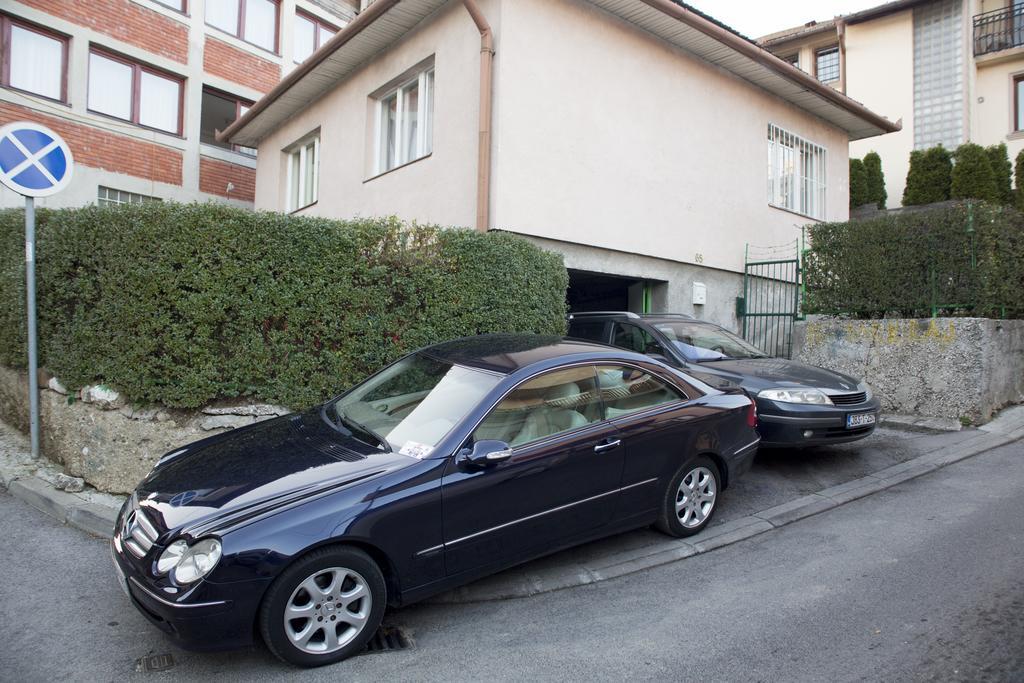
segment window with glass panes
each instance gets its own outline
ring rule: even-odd
[[[819,81],[827,83],[839,80],[840,73],[839,54],[839,48],[836,46],[816,51],[816,76]]]
[[[297,11],[294,24],[293,58],[296,63],[304,61],[338,32],[338,28],[302,11]]]
[[[182,125],[182,111],[183,79],[122,57],[93,48],[90,52],[89,59],[87,104],[89,111],[102,114],[180,136]]]
[[[0,61],[4,68],[0,69],[0,84],[12,88],[62,102],[67,102],[67,73],[68,41],[66,37],[26,22],[22,22],[5,15],[0,15]]]
[[[1024,130],[1024,75],[1019,75],[1014,78],[1013,84],[1014,100],[1014,130],[1019,132]]]
[[[98,191],[97,204],[100,206],[113,206],[127,204],[137,204],[149,202],[161,202],[161,198],[115,189],[103,186],[99,186]]]
[[[419,73],[378,100],[378,133],[377,172],[382,173],[428,155],[432,152],[434,69],[430,68]]]
[[[295,211],[315,203],[318,199],[319,154],[320,138],[318,133],[304,139],[287,150],[287,177],[288,199],[287,203],[288,211]]]
[[[187,13],[187,0],[155,0],[155,2],[182,13]],[[207,0],[216,2],[218,0]]]
[[[768,130],[768,204],[821,220],[826,217],[826,185],[827,161],[825,148],[769,123]]]
[[[276,53],[278,48],[278,27],[279,5],[278,0],[207,0],[205,16],[206,23],[261,48]]]
[[[202,95],[200,137],[202,143],[230,149],[252,156],[256,155],[255,149],[218,141],[216,137],[217,131],[225,130],[228,126],[245,113],[252,106],[252,102],[209,87],[204,87]]]

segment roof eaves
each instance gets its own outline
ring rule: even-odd
[[[707,19],[701,14],[694,12],[676,0],[639,0],[645,4],[670,16],[732,49],[741,55],[761,65],[783,78],[826,100],[883,132],[895,132],[902,129],[902,121],[893,122],[870,110],[862,104],[826,85],[750,40]]]
[[[858,23],[881,17],[890,14],[912,8],[918,5],[924,4],[933,0],[895,0],[890,2],[846,15],[842,18],[849,24]]]
[[[893,132],[902,129],[901,122],[893,122],[869,110],[862,104],[824,84],[792,65],[774,55],[751,39],[679,0],[638,0],[643,4],[681,22],[749,59],[804,90],[831,103],[880,132]],[[398,4],[402,0],[376,0],[349,24],[305,61],[288,74],[242,116],[216,135],[218,141],[229,142],[302,79]],[[904,5],[923,0],[897,0]],[[836,124],[853,133],[853,128]]]
[[[837,20],[841,20],[848,25],[864,22],[897,12],[906,10],[933,0],[893,0],[893,1],[845,15],[839,15],[833,19],[820,21],[813,21],[803,25],[784,29],[757,38],[756,43],[762,46],[771,46],[812,35],[821,31],[834,28]]]
[[[794,40],[835,30],[836,20],[827,20],[818,22],[816,21],[798,27],[794,27],[763,36],[757,39],[756,43],[762,47],[782,44]]]

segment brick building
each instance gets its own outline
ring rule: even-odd
[[[31,120],[47,125],[66,138],[76,159],[75,177],[66,191],[37,203],[51,207],[144,201],[150,198],[189,201],[218,200],[251,207],[254,199],[256,150],[218,143],[214,136],[355,16],[361,0],[6,0],[0,4],[0,126],[14,120]],[[21,206],[21,197],[0,187],[0,207]]]

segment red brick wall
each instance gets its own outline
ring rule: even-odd
[[[206,72],[249,87],[264,93],[270,90],[280,80],[281,72],[279,65],[232,46],[218,39],[207,36],[204,51],[204,71]]]
[[[188,29],[186,25],[128,0],[20,0],[24,4],[76,24],[85,26],[125,42],[182,63],[187,63],[188,47]]]
[[[97,128],[46,115],[28,108],[0,101],[0,125],[17,120],[30,120],[46,125],[59,134],[68,142],[76,163],[91,167],[177,185],[182,185],[183,156],[180,151],[160,145],[104,131]]]
[[[200,174],[199,183],[200,191],[234,199],[246,201],[254,201],[255,187],[255,170],[244,166],[205,157],[200,157]],[[233,184],[233,188],[229,193],[227,186],[229,182]]]

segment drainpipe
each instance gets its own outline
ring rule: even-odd
[[[489,217],[491,150],[491,127],[493,92],[493,83],[492,78],[494,49],[492,29],[474,0],[462,0],[464,6],[470,15],[480,33],[481,38],[480,61],[479,139],[478,144],[477,212],[476,221],[477,231],[486,232],[489,228]]]
[[[846,26],[845,21],[841,18],[836,18],[835,22],[839,47],[839,67],[840,71],[839,80],[839,91],[846,94],[847,90],[846,83],[846,56],[845,33]]]

